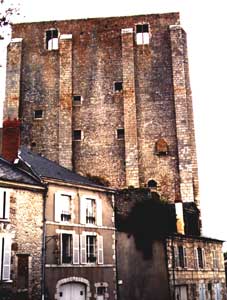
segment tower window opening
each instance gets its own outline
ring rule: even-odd
[[[119,92],[123,90],[123,83],[121,82],[114,82],[114,90],[115,92]]]
[[[46,43],[46,49],[49,50],[57,50],[58,48],[58,30],[56,29],[51,29],[46,31],[46,39],[45,37]]]
[[[153,189],[157,188],[157,182],[154,180],[149,180],[147,184],[149,188],[153,188]]]

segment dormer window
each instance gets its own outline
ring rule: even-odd
[[[136,27],[136,44],[139,45],[144,45],[149,44],[149,24],[145,23],[143,24],[137,24]]]
[[[51,29],[46,31],[46,49],[49,50],[57,50],[58,48],[58,30],[56,29]]]

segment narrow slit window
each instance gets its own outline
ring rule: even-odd
[[[114,82],[114,90],[115,92],[119,92],[123,90],[123,83],[120,81],[116,82]]]
[[[122,128],[118,129],[117,130],[117,139],[124,139],[125,133],[124,134],[124,129]]]
[[[57,50],[58,48],[58,30],[56,29],[51,29],[46,31],[46,49],[49,50]]]
[[[43,117],[43,110],[35,110],[34,113],[34,118],[37,119],[42,119]]]
[[[73,135],[74,140],[78,141],[82,140],[82,134],[81,130],[74,130]]]
[[[74,95],[73,98],[73,105],[81,105],[82,101],[82,97],[79,95]]]
[[[149,44],[149,26],[146,22],[145,24],[137,24],[136,27],[136,41],[137,45],[142,45]]]

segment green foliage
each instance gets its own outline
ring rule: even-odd
[[[116,225],[118,230],[122,231],[134,236],[135,243],[138,250],[142,251],[145,259],[149,259],[152,255],[152,244],[154,240],[162,240],[169,235],[176,232],[176,218],[174,205],[169,204],[165,199],[161,199],[159,195],[154,192],[150,192],[150,190],[145,188],[139,189],[133,189],[125,189],[119,192],[116,198]]]
[[[89,180],[98,185],[100,185],[108,187],[110,186],[110,182],[105,178],[100,176],[92,175],[89,173],[87,173],[86,176]]]

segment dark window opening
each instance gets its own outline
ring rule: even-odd
[[[96,236],[91,236],[87,235],[86,238],[86,242],[87,258],[87,262],[90,263],[88,262],[92,263],[96,262],[97,259],[96,254]]]
[[[122,129],[117,129],[117,139],[124,139],[124,129],[120,128]]]
[[[105,295],[106,289],[106,287],[100,286],[101,287],[97,287],[97,294],[98,296]]]
[[[154,180],[149,180],[148,183],[148,187],[151,188],[157,188],[157,182]]]
[[[184,251],[183,246],[178,246],[179,260],[179,266],[182,268],[186,267],[185,266],[184,255]]]
[[[198,264],[199,268],[204,268],[204,264],[203,249],[199,247],[197,249],[198,260]]]
[[[115,92],[119,92],[123,90],[123,83],[121,82],[115,82],[114,85],[114,90]]]
[[[86,223],[89,224],[95,224],[96,218],[95,219],[96,211],[96,203],[94,199],[88,199],[87,197],[86,202]]]
[[[136,33],[148,33],[149,32],[149,28],[148,24],[139,24],[137,25],[136,26]]]
[[[82,99],[80,95],[74,95],[73,98],[73,104],[76,105],[81,105]]]
[[[56,29],[50,29],[52,30],[47,30],[46,33],[46,49],[49,50],[57,50],[58,48],[58,30]]]
[[[70,234],[62,234],[62,263],[72,263],[72,235]]]
[[[34,113],[34,118],[37,119],[42,119],[43,117],[43,110],[35,110]]]
[[[82,139],[82,134],[81,130],[74,130],[73,135],[74,140],[77,140],[78,141]]]
[[[17,255],[18,259],[18,273],[17,288],[20,289],[26,289],[28,288],[29,274],[29,255],[21,254],[19,254]]]

